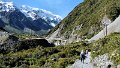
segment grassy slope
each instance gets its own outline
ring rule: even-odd
[[[60,32],[61,36],[63,35],[67,37],[68,36],[70,35],[73,29],[77,26],[82,24],[83,25],[81,29],[79,30],[75,30],[75,32],[74,33],[79,35],[82,36],[87,36],[87,38],[89,38],[98,33],[102,28],[100,27],[101,25],[101,21],[105,15],[105,14],[112,20],[114,20],[120,13],[120,0],[85,0],[84,2],[75,7],[75,9],[62,21],[61,22],[61,23],[52,30],[51,31],[50,33],[52,33],[57,29],[63,25],[63,27],[61,31]],[[89,32],[91,32],[91,29],[93,31],[90,35]],[[92,26],[92,29],[91,28]]]
[[[95,51],[92,55],[93,58],[99,55],[104,55],[102,54],[108,53],[110,58],[110,59],[114,60],[115,64],[120,64],[120,33],[114,33],[106,37],[95,42],[90,45],[91,46],[91,50]],[[114,54],[114,55],[113,56],[113,54]]]

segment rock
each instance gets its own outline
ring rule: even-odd
[[[120,68],[120,65],[118,65],[117,68]]]
[[[91,63],[96,64],[97,67],[103,68],[107,68],[108,65],[111,65],[111,68],[114,68],[114,65],[112,61],[108,59],[110,58],[109,57],[108,54],[103,54],[105,55],[100,55],[94,59],[93,58],[93,62]]]
[[[16,49],[14,48],[18,41],[18,38],[12,35],[7,35],[9,36],[5,39],[7,40],[3,40],[5,41],[0,45],[0,53],[7,53],[11,51],[14,51]]]

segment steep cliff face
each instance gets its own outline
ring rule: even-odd
[[[53,34],[53,33],[59,29],[59,31],[56,35],[56,36],[53,37],[57,38],[61,38],[67,40],[68,43],[79,41],[87,39],[89,39],[95,35],[104,28],[103,24],[103,20],[106,15],[107,19],[112,22],[113,21],[119,16],[120,12],[120,1],[118,0],[103,0],[105,1],[101,0],[86,0],[82,3],[81,3],[73,9],[73,12],[72,10],[70,14],[69,12],[69,15],[61,21],[61,23],[49,32],[50,35],[49,36],[50,38]]]

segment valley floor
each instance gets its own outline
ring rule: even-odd
[[[35,38],[34,40],[34,38],[26,40],[26,39],[26,36],[19,36],[20,38],[25,39],[25,40],[20,41],[15,43],[14,47],[8,47],[8,45],[6,44],[2,45],[2,47],[7,47],[4,49],[0,49],[0,68],[67,68],[69,65],[69,68],[108,68],[106,67],[102,67],[102,65],[107,63],[110,60],[113,64],[112,66],[115,64],[115,66],[119,66],[117,68],[120,68],[120,41],[120,33],[114,33],[104,38],[89,44],[87,44],[84,42],[73,43],[63,46],[53,46],[51,47],[45,43],[49,43],[47,41],[43,40],[39,40]],[[89,52],[86,59],[84,64],[79,60],[80,58],[81,49],[82,50],[86,51],[84,50],[88,49],[92,52]],[[10,37],[4,42],[9,42],[9,39],[12,40],[14,40],[15,36]],[[96,65],[98,67],[92,67]],[[91,58],[92,56],[92,60],[91,62]],[[116,68],[114,67],[112,67],[112,68]],[[108,65],[103,65],[106,66]],[[43,44],[40,44],[41,43]]]

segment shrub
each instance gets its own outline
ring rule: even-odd
[[[61,58],[61,60],[60,58],[56,64],[56,68],[65,68],[70,64],[71,64],[75,62],[71,59],[69,58]]]

